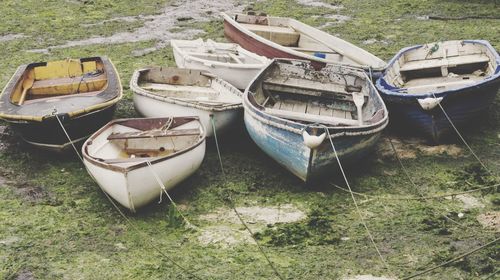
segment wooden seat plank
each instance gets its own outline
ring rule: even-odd
[[[424,69],[446,67],[451,67],[455,66],[476,63],[482,63],[487,62],[490,60],[488,56],[484,54],[475,54],[471,55],[466,55],[443,58],[420,60],[409,61],[403,64],[401,68],[400,67],[400,72],[419,70]]]
[[[200,133],[199,129],[176,129],[172,130],[156,130],[133,132],[113,133],[108,136],[107,140],[129,139],[150,138],[161,137],[178,136],[182,136],[199,135]]]
[[[292,112],[290,111],[278,110],[269,108],[265,108],[265,112],[271,115],[282,118],[299,121],[323,123],[329,125],[334,125],[334,126],[338,125],[357,126],[359,121],[353,120],[349,120],[341,118],[337,118],[332,116],[316,115]]]

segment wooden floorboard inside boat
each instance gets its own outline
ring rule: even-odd
[[[352,119],[351,112],[332,108],[325,105],[321,105],[313,101],[309,101],[308,103],[302,102],[295,100],[278,100],[272,107],[273,109],[293,112],[300,113],[315,115],[324,116],[330,116],[339,118]]]

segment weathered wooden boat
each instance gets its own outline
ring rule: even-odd
[[[330,137],[334,144],[341,162],[348,164],[357,160],[368,152],[388,123],[388,112],[382,100],[371,81],[362,69],[335,65],[330,65],[319,71],[314,70],[308,62],[280,59],[276,59],[263,70],[246,90],[244,96],[244,119],[249,135],[262,150],[302,180],[307,182],[336,170],[337,161],[330,142]]]
[[[222,13],[224,21],[224,35],[230,40],[237,43],[249,51],[271,58],[288,58],[309,60],[317,70],[329,63],[342,64],[364,68],[367,72],[371,72],[374,77],[379,76],[386,65],[384,61],[363,49],[337,37],[331,35],[294,19],[289,18],[273,17],[264,15],[228,14]]]
[[[493,47],[486,41],[480,40],[466,40],[462,41],[448,41],[415,46],[403,49],[390,61],[387,69],[382,77],[375,84],[386,102],[392,117],[404,124],[416,128],[432,139],[437,142],[451,135],[453,128],[443,112],[441,106],[458,129],[474,123],[493,101],[500,86],[500,57]]]
[[[82,152],[86,169],[103,190],[123,206],[134,212],[139,208],[160,197],[162,190],[161,182],[167,191],[172,188],[195,172],[199,167],[205,155],[205,131],[198,117],[168,117],[164,118],[134,119],[122,119],[112,121],[93,134],[82,146]]]
[[[149,117],[178,116],[184,116],[188,115],[199,116],[208,136],[213,136],[213,121],[218,132],[224,130],[238,119],[242,106],[242,93],[229,83],[206,72],[199,70],[173,68],[169,67],[152,67],[135,71],[130,83],[130,87],[134,93],[134,104],[137,111],[144,116]]]
[[[20,66],[5,87],[0,98],[0,117],[8,122],[20,135],[26,142],[46,149],[60,151],[64,150],[74,143],[82,141],[88,137],[112,118],[116,104],[122,97],[122,88],[119,77],[115,68],[109,59],[105,57],[89,57],[91,58],[71,59],[57,61],[34,63]],[[68,140],[65,131],[67,132],[72,141]],[[61,120],[64,129],[59,125]]]
[[[178,68],[198,69],[207,71],[217,76],[235,86],[236,88],[244,90],[250,82],[265,65],[269,62],[267,58],[258,55],[241,48],[238,44],[230,43],[223,43],[215,42],[209,39],[205,42],[201,39],[195,40],[171,40],[170,43],[173,49],[174,57]]]

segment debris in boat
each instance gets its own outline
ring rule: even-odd
[[[261,149],[303,181],[311,181],[329,172],[337,163],[336,156],[329,141],[323,141],[328,133],[335,134],[337,145],[341,146],[339,161],[354,159],[368,151],[375,143],[377,137],[386,126],[388,122],[387,110],[367,75],[359,68],[344,68],[332,65],[319,70],[312,70],[309,62],[295,60],[275,59],[255,78],[244,93],[245,123],[249,135]],[[318,124],[328,126],[328,131],[317,128]],[[316,148],[320,153],[311,152]]]
[[[236,121],[239,114],[242,110],[241,92],[227,82],[211,74],[201,70],[183,69],[172,67],[153,67],[140,69],[135,71],[130,82],[130,87],[134,94],[134,102],[136,111],[146,117],[157,117],[164,116],[166,112],[172,112],[173,116],[184,115],[186,110],[193,114],[200,116],[200,120],[204,128],[207,137],[212,137],[214,132],[211,119],[216,119],[215,127],[218,131],[222,131]]]

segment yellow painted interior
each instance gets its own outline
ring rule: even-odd
[[[96,73],[103,70],[103,64],[101,60],[96,58],[95,60],[82,62],[78,59],[69,59],[58,61],[53,61],[49,62],[44,66],[28,67],[22,77],[18,82],[14,91],[11,97],[11,102],[18,104],[23,91],[23,82],[27,79],[35,80],[33,85],[27,90],[26,101],[37,99],[50,97],[70,95],[84,93],[98,93],[105,89],[107,85],[107,78],[106,73]]]

